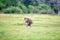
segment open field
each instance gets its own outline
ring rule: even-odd
[[[60,40],[60,16],[54,15],[47,15],[33,14],[0,14],[0,40]],[[26,27],[25,23],[24,22],[24,17],[28,16],[29,15],[33,22],[32,27]]]

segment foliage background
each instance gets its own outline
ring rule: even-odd
[[[45,12],[49,14],[49,11],[47,10],[51,10],[50,9],[54,11],[56,14],[58,10],[58,8],[56,4],[55,3],[52,7],[52,4],[48,2],[49,0],[0,0],[0,11],[4,12],[4,13],[6,12],[2,10],[7,10],[7,11],[7,13],[12,13],[14,12],[9,12],[8,11],[9,11],[8,7],[9,9],[10,7],[11,11],[13,11],[13,8],[14,7],[18,7],[19,9],[17,10],[17,8],[15,8],[14,13],[16,13],[15,11],[17,11],[17,13],[19,13],[18,11],[20,10],[20,14],[21,13],[42,13],[39,11],[44,10],[47,11]],[[13,7],[11,7],[9,6],[13,6]],[[53,0],[50,0],[51,1]],[[50,6],[50,4],[51,4],[51,5]],[[35,11],[36,11],[37,12],[35,12]],[[43,12],[44,12],[45,11],[43,11]]]

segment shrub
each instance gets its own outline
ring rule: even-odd
[[[47,14],[47,10],[41,10],[40,13],[43,14]]]
[[[39,14],[38,13],[41,11],[36,7],[35,7],[33,13]]]
[[[22,13],[22,10],[21,9],[17,7],[11,7],[13,6],[9,7],[5,9],[1,10],[5,13]]]
[[[29,13],[32,13],[34,10],[34,6],[30,5],[28,7]]]
[[[40,13],[43,14],[55,14],[53,10],[51,9],[47,10],[41,10]]]
[[[47,5],[45,4],[39,4],[38,7],[39,10],[47,10],[51,8]]]
[[[1,1],[0,4],[0,10],[2,10],[5,6]]]
[[[49,14],[55,14],[54,10],[52,9],[50,9],[46,12]]]
[[[55,13],[58,13],[58,6],[56,5],[55,4],[53,9]]]
[[[28,13],[27,7],[25,5],[21,5],[21,3],[19,7],[22,9],[23,13]]]

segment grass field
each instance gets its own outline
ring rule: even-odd
[[[0,14],[0,40],[60,40],[60,16],[54,15],[47,15],[33,14]],[[28,16],[29,15],[33,22],[32,26],[30,27],[26,27],[25,23],[24,22],[24,17]]]

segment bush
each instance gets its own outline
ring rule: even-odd
[[[0,10],[2,10],[5,6],[1,1],[0,4]]]
[[[33,13],[39,14],[38,13],[41,11],[36,7],[35,7]]]
[[[55,16],[55,14],[54,10],[50,9],[46,12],[49,14],[54,14]]]
[[[43,14],[47,14],[47,10],[41,10],[40,13]]]
[[[47,5],[45,4],[39,4],[38,7],[39,10],[47,10],[51,8]]]
[[[34,9],[34,6],[30,5],[28,7],[29,13],[33,13]]]
[[[53,10],[51,9],[47,10],[42,10],[41,9],[40,14],[55,14]]]
[[[28,13],[27,7],[25,6],[20,4],[20,6],[18,6],[22,9],[23,13]]]
[[[56,5],[55,4],[53,9],[55,13],[58,13],[58,6]]]
[[[21,9],[17,7],[11,7],[13,6],[9,7],[5,9],[1,10],[5,13],[23,13]]]

